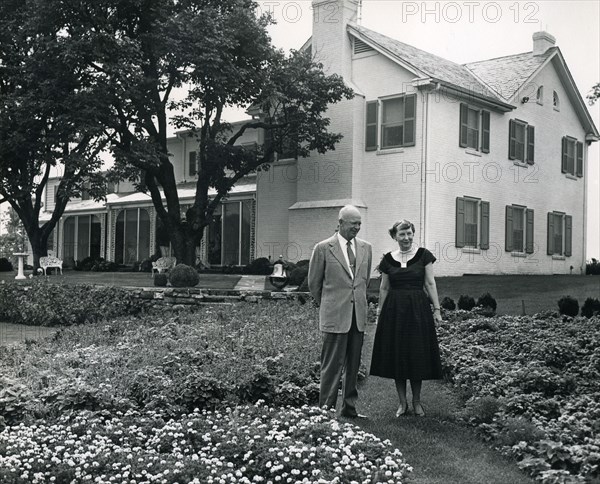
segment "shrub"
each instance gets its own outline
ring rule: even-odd
[[[151,272],[152,268],[152,260],[149,258],[142,261],[139,267],[139,271],[143,272],[147,272],[147,273]]]
[[[491,423],[496,415],[501,409],[501,404],[497,398],[489,396],[484,396],[484,397],[473,400],[467,403],[466,407],[463,413],[468,420],[478,423]]]
[[[6,258],[0,258],[0,272],[9,272],[13,270],[13,267],[11,262]]]
[[[303,259],[299,261],[296,264],[297,267],[301,267],[306,266],[308,267],[310,261],[307,259]]]
[[[199,275],[195,269],[187,265],[183,264],[180,264],[170,270],[168,278],[170,283],[174,287],[193,287],[197,285],[199,281]]]
[[[154,286],[159,287],[164,287],[167,285],[168,279],[167,274],[163,273],[158,273],[154,275]]]
[[[478,298],[477,303],[476,305],[483,308],[490,308],[494,311],[496,311],[497,305],[497,303],[494,297],[489,293],[484,293]]]
[[[441,307],[447,310],[454,310],[456,309],[456,305],[453,299],[447,296],[445,296],[440,303]]]
[[[300,286],[307,277],[308,273],[308,266],[300,266],[302,267],[297,267],[290,273],[289,278],[289,284],[293,286]]]
[[[462,310],[470,311],[474,308],[476,304],[474,298],[470,296],[466,295],[461,295],[458,300],[458,308]]]
[[[596,314],[600,314],[600,300],[591,297],[586,299],[581,309],[581,315],[587,317],[585,318],[590,318]]]
[[[573,298],[570,296],[564,296],[558,300],[558,305],[560,314],[574,317],[578,315],[579,309],[579,305],[577,299]]]
[[[98,258],[90,270],[94,272],[116,272],[118,269],[118,264],[112,261],[107,261],[102,258]]]
[[[272,267],[271,262],[266,258],[262,257],[252,260],[246,267],[246,273],[256,275],[268,275],[272,273]]]
[[[543,439],[545,436],[544,432],[537,427],[530,421],[522,417],[507,417],[503,423],[504,427],[502,431],[499,435],[499,440],[501,444],[512,447],[522,441],[530,443]]]
[[[298,286],[297,291],[300,292],[309,292],[308,281],[308,277],[305,277],[301,284]]]
[[[0,320],[8,321],[18,324],[45,326],[66,326],[78,324],[99,322],[104,319],[140,313],[142,303],[132,295],[128,290],[114,286],[72,285],[49,283],[39,278],[33,280],[30,285],[23,285],[15,283],[7,283],[0,285],[0,299],[3,303],[0,307]]]
[[[591,261],[587,262],[586,265],[586,275],[600,275],[600,261],[592,257]]]

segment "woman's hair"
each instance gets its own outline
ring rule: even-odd
[[[405,219],[402,219],[402,220],[395,222],[393,226],[388,231],[392,239],[395,239],[396,235],[399,230],[405,230],[409,228],[411,229],[414,234],[415,232],[415,228],[413,223]]]

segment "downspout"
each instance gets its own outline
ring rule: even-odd
[[[584,168],[583,203],[583,233],[582,256],[582,264],[580,268],[580,274],[585,274],[586,268],[587,235],[587,225],[588,221],[587,212],[588,201],[587,203],[588,190],[587,186],[588,182],[588,153],[589,143],[586,141],[585,158],[583,161]]]
[[[429,89],[421,91],[423,93],[422,104],[423,108],[422,125],[421,165],[420,169],[421,173],[421,192],[420,215],[420,242],[424,247],[428,247],[427,234],[428,236],[427,225],[427,169],[428,147],[428,133]]]

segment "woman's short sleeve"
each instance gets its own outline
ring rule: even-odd
[[[424,248],[423,260],[423,264],[426,265],[430,263],[434,263],[437,259],[436,258],[429,250],[425,249]]]
[[[389,273],[389,264],[386,259],[386,255],[384,255],[381,260],[378,266],[378,270],[382,273],[387,274]]]

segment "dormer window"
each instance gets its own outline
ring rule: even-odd
[[[560,102],[559,97],[556,91],[553,91],[553,106],[554,110],[559,111],[560,111]]]
[[[543,105],[543,86],[540,86],[537,90],[536,97],[536,101],[539,105]]]

